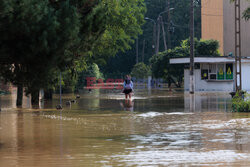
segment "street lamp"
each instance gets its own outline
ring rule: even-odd
[[[162,23],[162,20],[161,15],[172,10],[174,10],[174,8],[169,8],[169,9],[160,13],[159,14],[157,20],[157,29],[159,30],[156,30],[156,21],[148,17],[145,17],[145,20],[149,20],[153,22],[154,23],[153,32],[153,41],[152,48],[155,48],[155,53],[157,56],[159,51],[159,47],[160,31],[160,25],[163,25],[162,26],[163,33],[164,39],[164,46],[166,51],[167,48],[165,36],[165,32],[163,24],[160,23]],[[157,35],[157,40],[156,38]]]
[[[164,45],[164,49],[167,50],[166,36],[165,33],[163,22],[162,17],[161,15],[168,12],[168,22],[169,22],[170,13],[169,12],[172,10],[174,10],[174,8],[169,8],[169,9],[160,13],[159,13],[157,21],[158,25],[158,29],[157,27],[158,31],[157,38],[156,53],[158,56],[159,48],[160,32],[160,24],[162,27],[163,39]],[[168,31],[168,42],[170,45],[169,41],[170,43],[170,36]],[[169,27],[166,28],[169,29]]]
[[[170,8],[167,10],[162,12],[158,15],[158,19],[159,18],[161,14],[168,12],[172,10],[174,10],[174,8]]]
[[[157,23],[152,19],[148,17],[145,17],[145,20],[149,20],[153,22],[155,24]]]
[[[145,20],[149,20],[149,21],[153,22],[154,26],[153,24],[153,37],[152,48],[154,49],[156,45],[156,23],[153,19],[146,17],[145,16]],[[155,49],[155,53],[156,55],[156,51]]]

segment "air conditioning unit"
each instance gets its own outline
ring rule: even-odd
[[[212,74],[214,73],[210,74],[209,75],[209,79],[212,80],[216,80],[216,74]]]

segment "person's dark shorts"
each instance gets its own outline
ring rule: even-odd
[[[123,93],[128,94],[132,92],[132,89],[125,89],[124,88]]]

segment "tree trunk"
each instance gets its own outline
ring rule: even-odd
[[[171,77],[169,77],[167,78],[168,82],[168,88],[172,87],[171,86],[171,82],[172,84],[171,79]]]
[[[23,85],[21,84],[20,83],[17,87],[17,93],[16,106],[22,106],[23,92]]]
[[[34,90],[36,91],[32,91],[31,94],[31,104],[34,105],[38,105],[39,103],[39,90]]]
[[[178,80],[179,89],[182,85],[183,77],[181,75]]]
[[[45,90],[44,91],[44,99],[51,100],[53,96],[53,90],[51,89],[47,89]]]

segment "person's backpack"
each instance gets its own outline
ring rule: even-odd
[[[131,85],[131,81],[127,79],[125,81],[125,89],[132,89]]]

